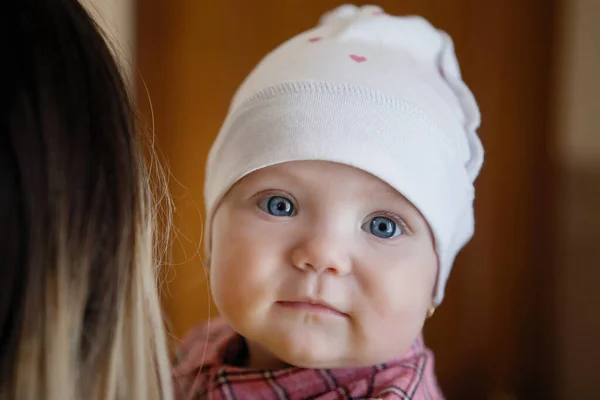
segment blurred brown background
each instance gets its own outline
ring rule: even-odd
[[[482,110],[483,122],[479,132],[487,151],[485,164],[477,185],[475,238],[459,256],[450,279],[446,300],[425,327],[426,339],[435,352],[440,383],[449,399],[599,399],[600,359],[600,260],[600,77],[600,0],[389,0],[376,3],[392,14],[421,14],[453,37],[465,79],[474,92]],[[217,312],[209,301],[207,284],[200,259],[203,208],[202,189],[205,157],[221,123],[235,88],[266,52],[293,35],[313,26],[323,12],[344,2],[331,0],[138,0],[92,0],[115,38],[134,84],[143,119],[154,128],[158,144],[171,171],[171,187],[177,209],[171,265],[163,297],[174,345],[191,326]]]

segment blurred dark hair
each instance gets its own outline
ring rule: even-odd
[[[119,69],[99,29],[83,7],[75,0],[14,0],[3,3],[0,20],[5,32],[2,62],[7,70],[1,77],[0,164],[0,398],[69,400],[74,399],[161,399],[171,397],[167,352],[154,276],[153,238],[154,220],[146,170],[129,94]]]

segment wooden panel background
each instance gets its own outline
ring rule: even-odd
[[[476,237],[459,256],[450,279],[445,302],[425,328],[426,339],[436,353],[438,376],[449,399],[555,398],[555,327],[553,303],[556,276],[552,250],[543,249],[554,240],[548,216],[554,209],[553,168],[548,151],[552,137],[548,124],[551,113],[555,1],[408,0],[400,1],[379,1],[384,10],[397,14],[420,14],[453,36],[465,78],[478,99],[484,117],[480,135],[487,151],[485,165],[477,185],[476,214]],[[323,12],[343,2],[332,0],[223,0],[216,2],[193,0],[140,0],[137,9],[137,43],[136,62],[140,78],[137,93],[143,117],[150,121],[152,107],[157,140],[172,173],[171,187],[177,209],[173,262],[163,299],[175,343],[192,326],[216,312],[209,300],[206,280],[199,255],[202,226],[202,189],[205,157],[225,115],[230,98],[238,84],[265,53],[284,40],[314,25]],[[152,104],[147,100],[146,87]]]

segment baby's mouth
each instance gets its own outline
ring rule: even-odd
[[[315,299],[311,299],[307,298],[293,301],[279,301],[275,303],[284,308],[295,310],[310,312],[312,313],[329,315],[341,317],[348,317],[347,313],[344,313],[328,303],[321,300]]]

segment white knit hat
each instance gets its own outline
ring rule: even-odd
[[[361,169],[388,183],[415,205],[427,220],[434,234],[440,264],[435,299],[436,305],[442,301],[446,282],[456,254],[471,239],[474,229],[473,206],[475,181],[483,161],[483,149],[476,132],[480,122],[479,110],[472,94],[463,82],[450,37],[419,17],[396,17],[385,14],[379,7],[345,5],[325,14],[318,26],[287,41],[265,57],[244,81],[234,97],[227,117],[208,157],[205,186],[207,252],[210,252],[211,218],[222,197],[242,177],[264,167],[295,160],[321,160],[341,163]]]

